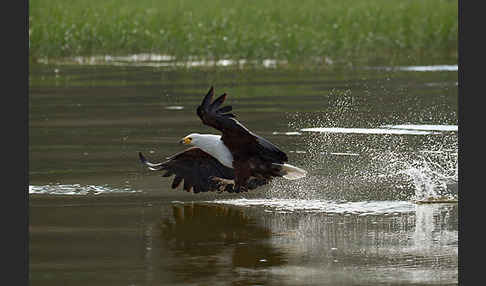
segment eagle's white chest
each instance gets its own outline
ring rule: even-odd
[[[233,157],[230,151],[223,142],[220,135],[213,135],[207,134],[203,136],[206,138],[204,143],[199,145],[198,147],[215,158],[226,167],[233,168]]]

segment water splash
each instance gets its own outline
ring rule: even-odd
[[[437,124],[407,124],[391,125],[381,124],[374,128],[346,128],[336,127],[336,124],[353,114],[352,102],[348,93],[344,92],[336,104],[340,106],[339,110],[325,114],[290,114],[288,127],[292,130],[305,131],[320,131],[318,132],[304,132],[296,138],[302,142],[298,151],[289,152],[299,156],[302,162],[299,166],[310,172],[307,178],[290,183],[276,180],[270,189],[271,195],[278,198],[322,199],[345,200],[411,200],[423,202],[439,201],[456,201],[458,197],[458,166],[457,125]],[[318,128],[308,126],[334,126]],[[354,156],[344,156],[351,153]]]
[[[34,194],[57,195],[95,195],[115,193],[134,193],[139,191],[134,190],[130,188],[116,188],[105,185],[100,186],[98,185],[92,185],[70,184],[52,184],[50,185],[29,185],[29,194]]]
[[[408,161],[398,161],[399,166],[397,174],[404,174],[409,178],[415,189],[415,193],[412,199],[418,201],[451,200],[458,200],[458,194],[457,186],[458,182],[458,166],[457,153],[453,152],[439,152],[435,153],[423,152],[423,154],[416,154],[415,158]]]

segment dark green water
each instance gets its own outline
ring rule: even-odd
[[[457,284],[458,213],[457,204],[415,204],[412,200],[457,199],[457,71],[437,67],[432,71],[416,71],[422,68],[350,68],[322,71],[274,69],[236,70],[228,69],[188,70],[142,66],[101,66],[35,65],[30,67],[29,124],[29,180],[30,187],[29,264],[31,285],[296,285]],[[191,132],[217,133],[201,123],[194,110],[211,84],[218,94],[229,93],[227,103],[232,105],[240,121],[287,152],[291,163],[309,171],[308,178],[296,181],[275,180],[271,185],[246,194],[194,194],[170,189],[170,180],[143,168],[136,157],[141,150],[154,162],[183,149],[176,141]],[[318,127],[327,132],[308,132],[301,129]]]

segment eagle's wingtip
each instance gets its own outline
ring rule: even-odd
[[[143,156],[142,152],[139,151],[138,153],[140,161],[143,163],[146,163],[147,161],[145,157]]]
[[[204,98],[200,106],[205,109],[208,108],[211,103],[212,99],[214,95],[214,88],[211,84],[211,86],[208,92]]]

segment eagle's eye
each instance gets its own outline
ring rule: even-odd
[[[190,144],[192,140],[192,138],[190,137],[186,137],[182,139],[178,142],[184,144]]]

